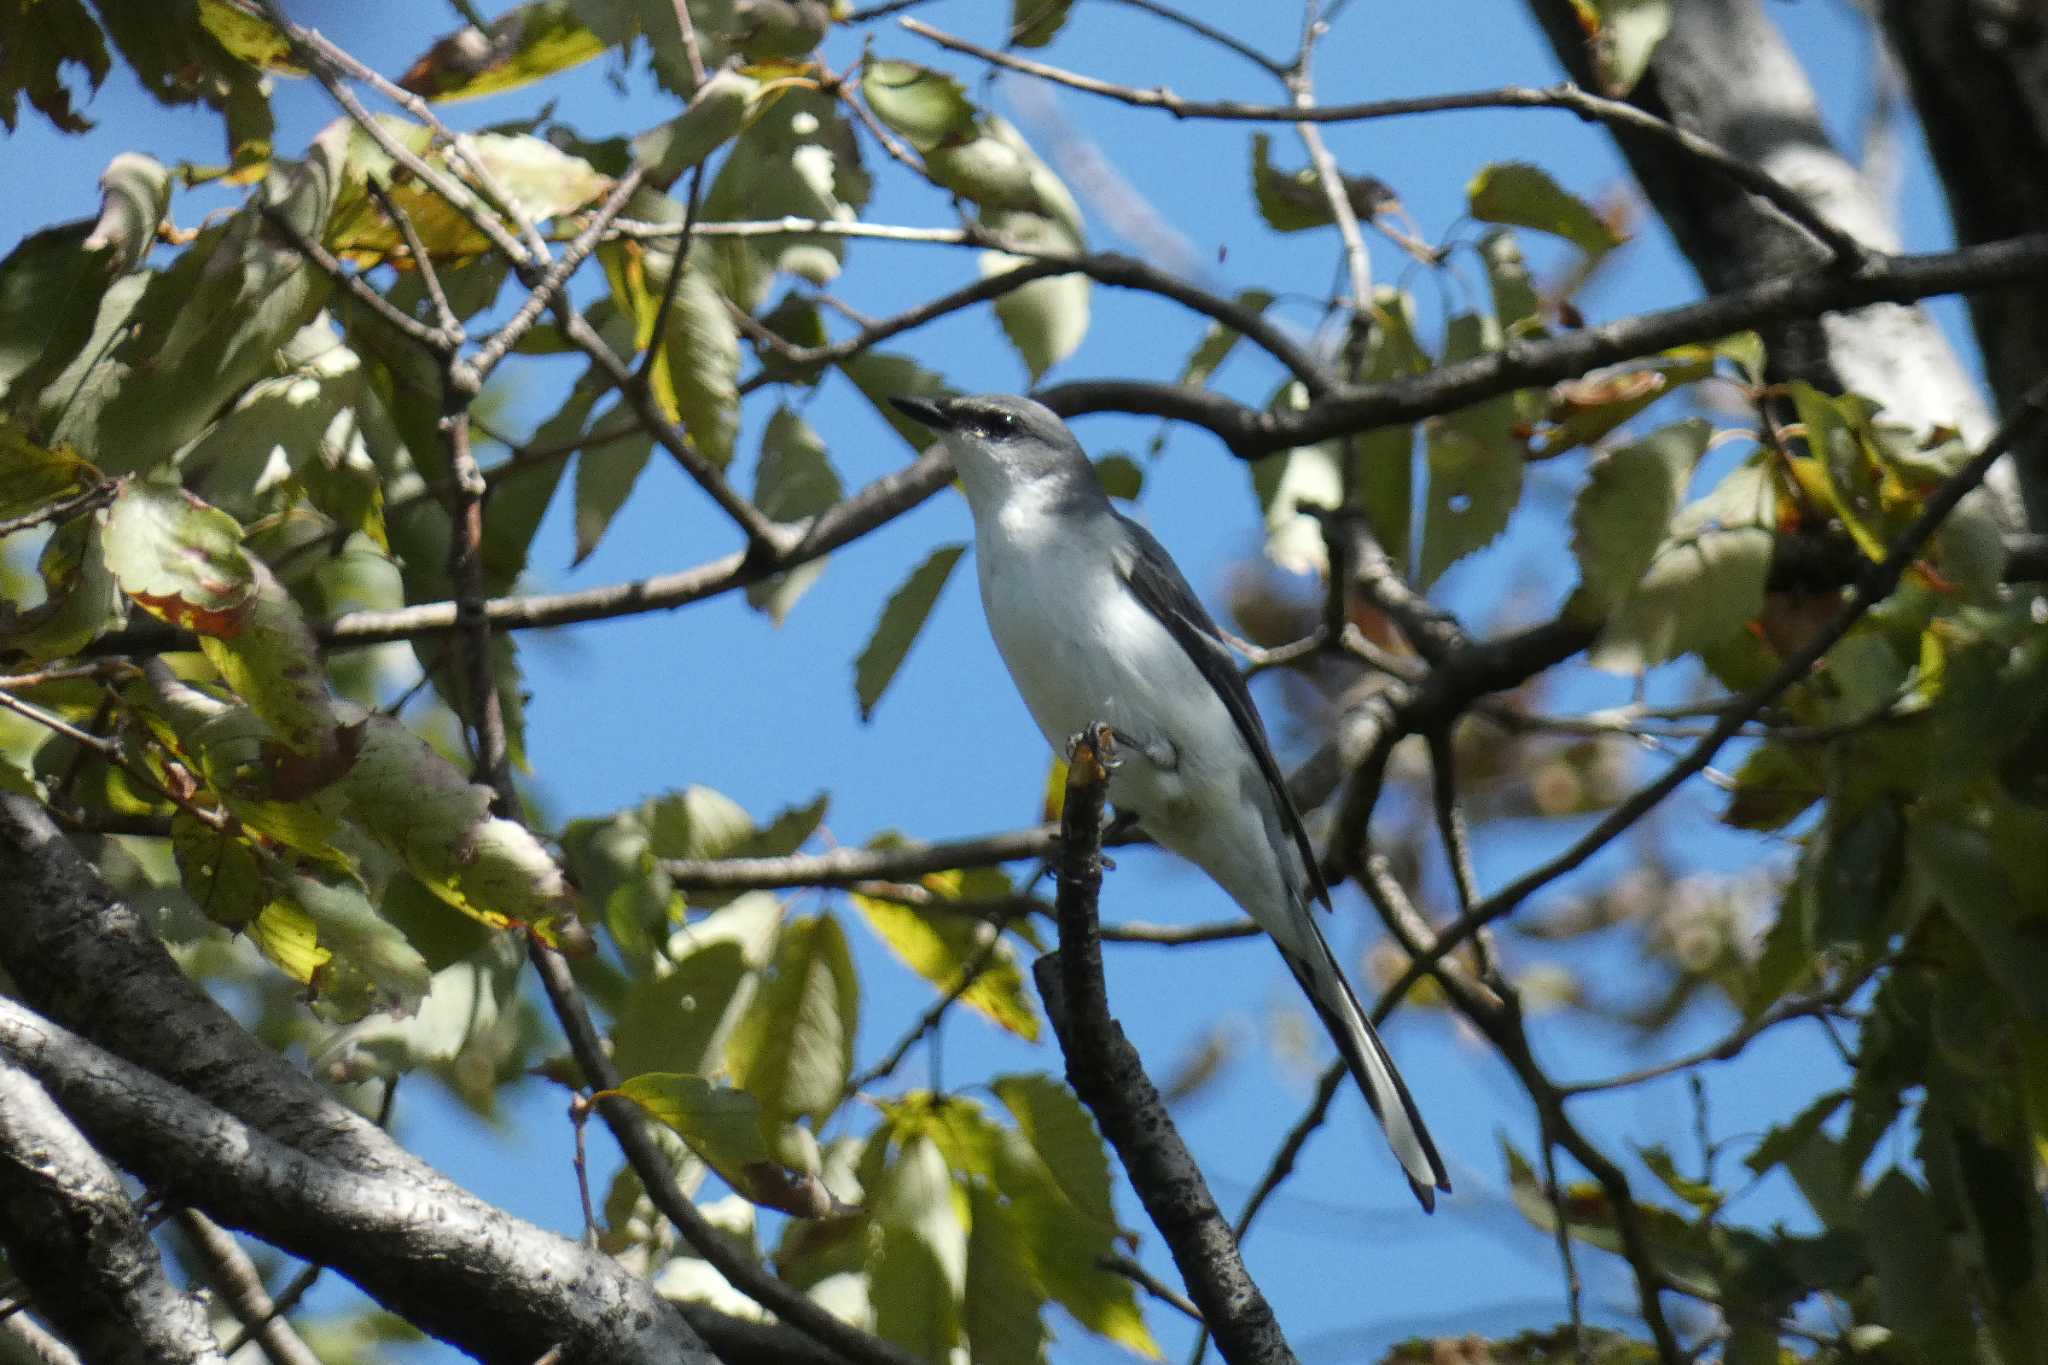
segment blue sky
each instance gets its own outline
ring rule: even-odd
[[[1007,829],[1035,819],[1047,758],[987,639],[964,562],[871,724],[859,723],[851,671],[884,599],[937,544],[970,538],[966,506],[950,492],[833,557],[828,571],[779,630],[733,595],[683,610],[522,638],[537,789],[560,817],[608,812],[690,783],[721,789],[760,817],[830,790],[829,832],[849,844],[890,828],[931,839]],[[1249,1261],[1306,1361],[1362,1360],[1408,1333],[1501,1333],[1560,1321],[1564,1298],[1553,1251],[1506,1203],[1499,1136],[1533,1152],[1533,1119],[1514,1079],[1464,1030],[1420,1013],[1396,1017],[1387,1036],[1449,1160],[1459,1192],[1431,1221],[1418,1214],[1357,1096],[1349,1091],[1247,1246]],[[1226,1208],[1235,1209],[1306,1100],[1314,1071],[1285,1067],[1262,1042],[1265,1018],[1295,990],[1263,943],[1112,950],[1112,1003],[1158,1076],[1210,1022],[1229,1018],[1253,1041],[1223,1084],[1186,1107],[1181,1126]],[[1249,203],[1249,128],[1192,124],[1059,91],[1052,106],[1192,248],[1208,285],[1281,289],[1280,316],[1308,330],[1338,265],[1334,232],[1274,235]],[[1431,240],[1455,228],[1468,178],[1488,161],[1534,160],[1581,194],[1627,190],[1627,174],[1602,134],[1563,114],[1475,112],[1328,129],[1345,170],[1386,180]],[[1556,80],[1554,61],[1518,5],[1442,0],[1435,5],[1352,3],[1319,51],[1319,95],[1332,102]],[[101,126],[85,138],[60,138],[32,115],[0,149],[11,192],[0,206],[0,248],[37,226],[94,212],[99,169],[129,148],[167,160],[217,160],[220,134],[210,115],[153,106],[119,72],[85,109]],[[500,1131],[486,1137],[427,1084],[404,1091],[397,1128],[408,1143],[486,1198],[573,1236],[579,1225],[562,1094],[535,1083],[516,1088]],[[566,590],[686,567],[734,549],[732,530],[677,471],[658,459],[596,553],[575,569],[564,495],[536,540],[531,585]],[[1174,432],[1150,474],[1140,511],[1218,612],[1229,572],[1260,550],[1247,468],[1202,433]],[[1083,3],[1048,59],[1114,81],[1265,101],[1279,92],[1255,70],[1119,4]],[[1156,300],[1097,289],[1089,339],[1047,378],[1172,377],[1200,334],[1198,320]],[[1717,1137],[1759,1133],[1824,1085],[1833,1057],[1795,1030],[1703,1075]],[[1483,622],[1508,593],[1533,615],[1570,589],[1554,519],[1535,517],[1445,578],[1439,596]],[[1854,147],[1869,100],[1866,39],[1846,0],[1770,5],[1807,58],[1837,132]],[[521,117],[547,97],[587,135],[638,130],[673,110],[637,76],[618,99],[600,62],[556,83],[447,109],[457,127]],[[974,276],[973,253],[930,246],[854,243],[835,295],[881,316]],[[442,6],[297,2],[292,12],[391,73],[455,21]],[[1129,851],[1108,881],[1105,915],[1152,920],[1209,919],[1233,913],[1221,892],[1163,854]],[[893,342],[964,390],[1020,390],[1028,376],[982,312],[976,311]],[[1637,236],[1582,302],[1596,319],[1696,297],[1698,286],[1646,209]],[[911,455],[848,385],[835,379],[801,402],[849,487],[869,481]],[[1625,1140],[1696,1151],[1682,1082],[1578,1102],[1589,1127],[1624,1154]],[[929,989],[896,965],[849,916],[865,990],[861,1056],[871,1059],[930,1002]],[[1537,1021],[1538,1052],[1558,1078],[1590,1077],[1650,1061],[1613,1028]],[[1060,1069],[1051,1046],[1026,1047],[963,1013],[943,1033],[948,1082],[1010,1069]],[[872,30],[876,54],[944,64],[1044,146],[1044,108],[885,23]],[[1476,850],[1482,883],[1497,887],[1578,830],[1577,821],[1491,825]],[[956,221],[946,197],[880,166],[870,220],[929,226]],[[1948,231],[1916,140],[1909,137],[1901,226],[1909,249],[1945,246]],[[1294,8],[1207,3],[1184,6],[1279,55],[1298,34]],[[1631,946],[1610,943],[1571,955],[1593,993],[1621,1002],[1651,991]],[[280,83],[278,148],[288,154],[335,114],[316,86]],[[917,11],[926,22],[997,44],[1007,6],[940,1]],[[1786,854],[1751,840],[1689,834],[1680,863],[1724,869]],[[1217,380],[1234,397],[1263,404],[1280,376],[1262,357],[1240,352]],[[1076,425],[1091,450],[1143,449],[1155,423],[1094,416]],[[1631,1291],[1622,1275],[1586,1253],[1590,1313],[1625,1316]],[[1352,963],[1377,936],[1369,909],[1342,894],[1332,935]],[[1724,1009],[1697,1006],[1657,1046],[1677,1051],[1720,1035],[1733,1022]],[[521,431],[551,414],[560,392],[543,383],[499,395]],[[1562,699],[1592,706],[1627,699],[1627,682],[1576,673]],[[1797,1201],[1769,1182],[1736,1208],[1741,1218],[1798,1218]],[[1720,802],[1697,782],[1672,802],[1671,827],[1708,817]],[[1058,1360],[1124,1358],[1067,1327]],[[1185,1323],[1161,1310],[1152,1319],[1171,1356],[1185,1354]],[[1425,322],[1441,318],[1438,286],[1407,267]],[[1628,863],[1628,846],[1597,858],[1578,880],[1597,883]],[[179,199],[183,225],[230,200],[205,191]],[[750,405],[740,448],[751,453],[773,403]],[[1130,249],[1085,202],[1094,246]],[[1376,240],[1375,275],[1400,279],[1404,261]],[[839,33],[824,54],[843,69],[860,41]],[[1469,260],[1442,297],[1470,296],[1477,275]],[[1290,132],[1275,130],[1281,164],[1301,161]],[[1170,1273],[1156,1235],[1146,1236],[1144,1259]]]

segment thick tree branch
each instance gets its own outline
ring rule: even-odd
[[[0,1053],[0,1236],[11,1267],[32,1292],[37,1311],[96,1365],[225,1365],[200,1304],[170,1283],[148,1231],[117,1176],[30,1073]]]
[[[712,1359],[675,1309],[604,1254],[520,1222],[468,1195],[394,1171],[375,1179],[298,1153],[179,1088],[90,1044],[11,1000],[0,1000],[0,1053],[33,1074],[102,1146],[145,1180],[299,1257],[332,1266],[406,1319],[484,1359],[526,1364],[557,1345],[565,1362],[708,1362]]]
[[[1108,1010],[1095,917],[1102,876],[1100,832],[1108,775],[1102,761],[1110,756],[1106,734],[1078,738],[1067,781],[1058,864],[1060,949],[1034,963],[1034,976],[1066,1059],[1068,1079],[1116,1150],[1149,1216],[1164,1236],[1191,1296],[1229,1361],[1291,1362],[1295,1359],[1266,1300],[1243,1267],[1235,1241],[1136,1053]]]
[[[2048,233],[1937,253],[1874,258],[1853,275],[1816,269],[1779,276],[1682,305],[1536,340],[1512,340],[1501,351],[1387,383],[1347,386],[1303,408],[1266,412],[1248,408],[1210,390],[1127,380],[1079,381],[1054,386],[1036,395],[1066,416],[1112,410],[1171,418],[1210,430],[1238,457],[1252,460],[1289,448],[1445,413],[1499,394],[1579,376],[1595,368],[1773,323],[1948,294],[2014,280],[2048,277]]]

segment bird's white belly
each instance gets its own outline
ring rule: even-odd
[[[1228,713],[1178,643],[1119,579],[1108,576],[1109,555],[1076,554],[1073,547],[990,552],[985,543],[979,558],[980,583],[992,634],[1023,699],[1049,744],[1062,753],[1073,736],[1102,721],[1130,739],[1112,776],[1110,797],[1119,807],[1139,814],[1154,837],[1173,847],[1202,826],[1201,808],[1217,801],[1234,801],[1239,756],[1233,743],[1224,754],[1188,741],[1191,736],[1235,735]],[[1164,767],[1142,751],[1172,757]],[[1098,567],[1094,576],[1076,563],[1084,559]]]

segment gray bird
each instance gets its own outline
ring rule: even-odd
[[[1047,740],[1057,749],[1098,721],[1117,733],[1123,763],[1112,772],[1109,794],[1119,810],[1135,814],[1154,841],[1201,866],[1268,934],[1335,1040],[1425,1211],[1451,1183],[1416,1106],[1315,921],[1314,904],[1330,905],[1316,857],[1242,676],[1220,633],[1159,541],[1113,508],[1081,446],[1056,414],[1037,402],[1008,394],[947,398],[894,397],[896,408],[940,434],[954,461],[975,522],[979,583],[990,631],[1023,699]]]

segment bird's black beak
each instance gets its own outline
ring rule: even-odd
[[[952,430],[957,424],[941,402],[923,397],[903,395],[891,396],[888,400],[892,406],[915,421],[935,431],[942,432]]]

